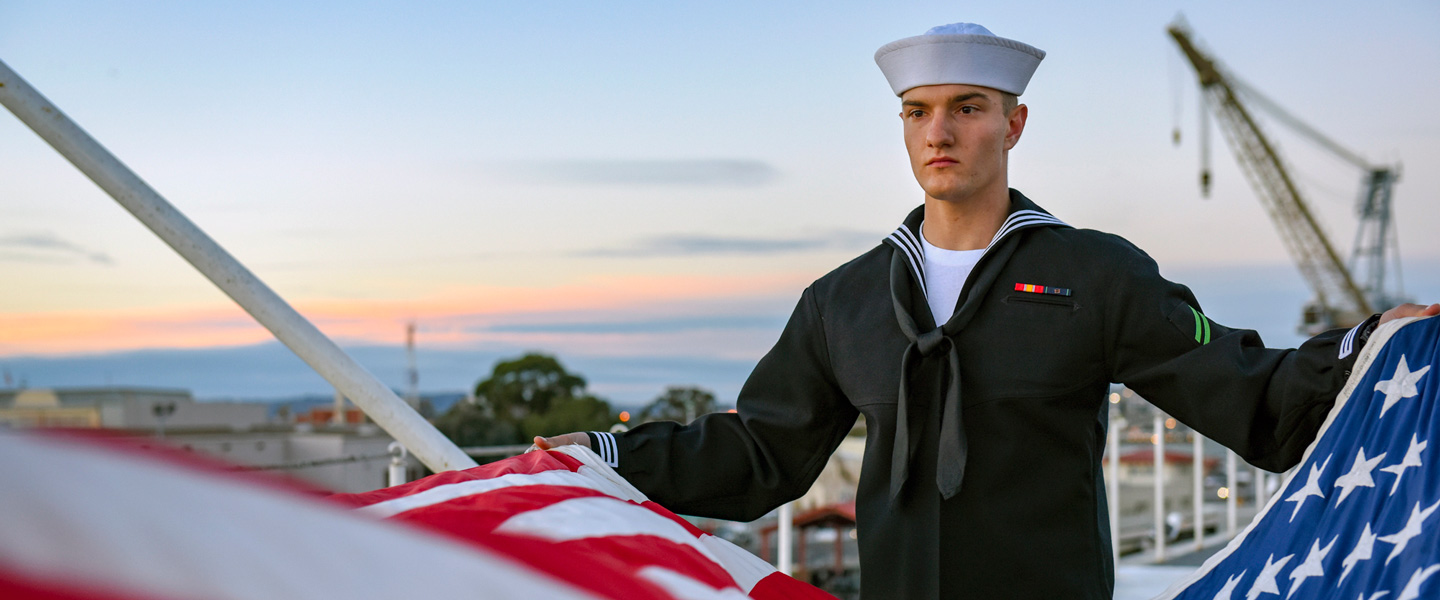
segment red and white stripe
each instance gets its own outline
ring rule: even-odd
[[[598,597],[500,553],[337,508],[333,503],[280,488],[257,485],[250,479],[164,460],[146,460],[101,443],[70,436],[50,436],[10,432],[0,437],[0,574],[12,589],[0,596],[24,598],[66,597],[62,593],[88,594],[95,598],[318,599],[475,598],[478,589],[493,597],[534,597],[539,590],[563,599]]]
[[[586,449],[537,452],[464,471],[443,473],[396,488],[326,499],[281,485],[258,484],[253,474],[239,475],[199,462],[190,463],[118,448],[113,441],[34,433],[0,432],[0,598],[75,600],[401,598],[624,598],[628,599],[829,598],[826,594],[776,572],[771,566],[727,542],[704,533],[646,499]]]
[[[536,452],[461,472],[446,473],[401,486],[368,493],[335,497],[367,514],[412,523],[465,540],[512,547],[515,542],[542,543],[547,549],[593,557],[615,570],[679,598],[832,598],[827,594],[779,573],[774,567],[727,541],[704,532],[645,497],[604,463],[598,455],[581,446],[566,446],[550,452]],[[596,587],[590,576],[570,580],[597,593],[607,594],[612,590]]]

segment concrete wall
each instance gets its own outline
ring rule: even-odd
[[[298,430],[240,431],[198,431],[174,430],[167,433],[166,442],[209,455],[237,465],[257,467],[290,466],[273,472],[291,475],[333,492],[352,493],[370,491],[388,486],[388,446],[394,439],[373,426],[315,431]],[[317,466],[303,466],[304,463],[349,457],[364,457],[384,455],[369,459]],[[418,474],[420,465],[413,457],[409,459],[410,472]]]
[[[257,403],[213,402],[198,402],[188,400],[175,403],[175,410],[165,420],[165,428],[206,427],[222,427],[234,429],[246,429],[267,423],[269,406]],[[152,429],[158,427],[158,420],[154,414],[153,407],[158,401],[148,398],[129,398],[118,405],[124,408],[111,415],[115,420],[103,422],[105,427],[133,429]],[[106,409],[116,405],[109,404]]]

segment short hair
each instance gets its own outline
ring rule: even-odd
[[[1018,105],[1018,97],[1017,95],[1002,91],[1000,92],[1004,114],[1007,116],[1011,114]]]

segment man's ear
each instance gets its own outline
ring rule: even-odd
[[[1005,150],[1010,150],[1017,144],[1023,132],[1028,115],[1028,107],[1024,104],[1018,104],[1007,117],[1007,129],[1005,141]]]

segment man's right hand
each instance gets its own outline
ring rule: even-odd
[[[1427,306],[1407,303],[1395,307],[1383,313],[1379,323],[1382,325],[1389,321],[1400,318],[1413,317],[1423,317],[1434,316],[1440,313],[1440,304],[1431,304]]]
[[[559,446],[570,445],[580,445],[590,449],[590,443],[588,434],[581,432],[576,432],[550,437],[536,436],[533,441],[534,445],[531,450],[549,450]]]

